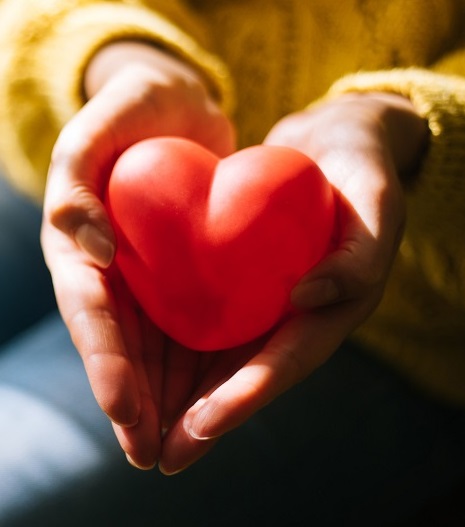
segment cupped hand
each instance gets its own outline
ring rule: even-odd
[[[334,187],[338,201],[338,230],[333,251],[303,278],[293,291],[291,300],[300,313],[280,327],[269,339],[253,343],[241,350],[242,363],[230,363],[230,354],[221,351],[214,359],[215,367],[207,369],[197,381],[197,385],[186,411],[181,414],[164,439],[159,468],[169,475],[183,469],[205,454],[221,436],[244,422],[256,412],[283,392],[304,379],[329,358],[349,334],[369,316],[380,301],[402,235],[405,218],[405,208],[401,179],[414,176],[427,139],[427,128],[408,100],[396,95],[372,93],[363,95],[349,94],[285,118],[271,130],[265,143],[289,146],[302,151],[316,161]]]
[[[128,146],[148,137],[173,135],[195,140],[221,156],[229,155],[234,149],[233,127],[209,94],[201,78],[189,66],[145,44],[124,42],[110,45],[97,54],[88,69],[85,83],[89,100],[64,128],[54,147],[45,196],[43,224],[41,238],[46,261],[51,273],[60,311],[83,361],[94,393],[99,404],[113,422],[119,441],[133,463],[141,467],[152,466],[159,457],[161,420],[160,407],[162,366],[165,337],[145,319],[113,269],[107,270],[114,258],[115,240],[102,200],[111,168],[118,157]]]

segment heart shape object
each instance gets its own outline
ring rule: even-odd
[[[259,145],[247,148],[222,159],[195,143],[184,139],[165,137],[141,141],[124,152],[114,166],[107,190],[106,204],[117,238],[116,263],[133,294],[152,321],[170,337],[191,349],[209,351],[230,348],[250,341],[268,331],[291,312],[290,292],[302,276],[328,252],[334,225],[334,196],[331,186],[314,162],[298,151],[285,147]]]

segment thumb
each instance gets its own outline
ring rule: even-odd
[[[45,212],[46,220],[74,241],[79,248],[86,253],[93,263],[102,268],[107,268],[112,263],[115,251],[114,234],[107,218],[105,210],[100,200],[92,194],[81,191],[82,195],[78,198],[62,200],[59,206],[51,205]]]
[[[115,251],[115,237],[104,205],[101,199],[102,173],[106,170],[99,167],[99,163],[93,163],[90,156],[77,156],[74,148],[72,153],[68,156],[65,142],[62,138],[56,145],[48,177],[44,203],[44,224],[52,225],[74,241],[78,248],[85,252],[95,264],[102,268],[107,268],[112,262]]]
[[[344,240],[339,247],[332,252],[306,275],[299,282],[291,292],[291,304],[299,310],[308,310],[344,302],[364,299],[375,305],[380,301],[389,270],[392,257],[381,250],[375,238],[366,231],[362,235],[360,231],[357,236]]]

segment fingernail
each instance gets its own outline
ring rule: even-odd
[[[103,268],[107,268],[111,263],[113,259],[115,250],[113,243],[99,230],[94,226],[90,224],[84,224],[78,228],[75,234],[75,239],[80,248],[86,252],[95,262],[98,265]]]
[[[128,462],[134,467],[140,470],[142,470],[146,471],[151,470],[155,467],[157,463],[156,462],[149,466],[142,466],[136,463],[129,454],[126,453],[126,457]]]
[[[291,298],[292,303],[296,308],[307,309],[327,305],[336,302],[340,297],[340,292],[335,282],[331,279],[322,278],[309,282],[300,284],[292,291]]]
[[[188,431],[189,435],[194,439],[201,441],[207,441],[213,439],[215,439],[215,436],[200,435],[192,428],[191,427]]]
[[[161,473],[166,476],[172,476],[180,473],[185,470],[186,467],[180,468],[182,469],[171,470],[167,469],[161,464],[160,463],[158,467]]]
[[[210,404],[204,404],[197,412],[186,428],[189,435],[196,440],[205,441],[217,438],[219,435],[206,431],[211,427],[211,423],[215,421],[213,415],[215,407]]]

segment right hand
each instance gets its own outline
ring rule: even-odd
[[[231,124],[212,99],[198,74],[187,65],[147,44],[123,42],[109,45],[96,55],[88,70],[85,86],[90,100],[64,127],[54,147],[45,196],[43,224],[41,238],[46,261],[51,273],[60,312],[83,361],[97,402],[113,422],[120,443],[134,464],[141,467],[149,467],[157,461],[161,449],[160,414],[155,393],[162,357],[163,337],[157,329],[148,325],[122,284],[114,281],[105,270],[112,262],[115,250],[115,239],[102,200],[112,166],[121,153],[131,145],[146,138],[158,136],[178,136],[194,140],[222,157],[234,152],[234,134]]]
[[[225,352],[215,352],[213,368],[204,368],[203,375],[197,377],[197,390],[183,413],[165,436],[160,466],[164,473],[173,474],[185,468],[206,454],[222,436],[242,424],[267,404],[309,376],[331,356],[352,331],[370,315],[380,301],[402,235],[405,216],[404,190],[400,178],[414,178],[429,138],[427,124],[417,113],[412,103],[400,95],[377,93],[343,95],[307,110],[289,115],[278,122],[266,137],[265,144],[294,148],[306,154],[316,162],[336,190],[338,201],[339,230],[334,248],[296,285],[291,294],[291,300],[298,313],[273,330],[268,337],[231,351],[238,354],[236,362],[232,362],[233,356]]]

